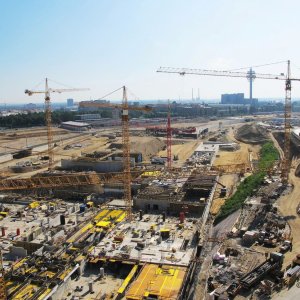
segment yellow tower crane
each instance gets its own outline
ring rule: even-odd
[[[35,90],[37,91],[25,89],[25,94],[27,94],[30,96],[34,94],[45,94],[45,116],[47,131],[48,154],[49,160],[49,168],[51,168],[53,164],[54,160],[53,147],[53,136],[51,122],[51,103],[50,94],[53,93],[73,92],[76,91],[86,91],[90,89],[82,88],[75,88],[61,89],[49,88],[48,85],[48,78],[46,78],[45,81],[45,90]]]
[[[290,166],[290,146],[291,116],[291,81],[300,81],[300,78],[291,78],[290,61],[287,61],[287,74],[285,75],[282,73],[278,75],[268,74],[259,74],[253,71],[251,67],[248,72],[240,72],[213,70],[194,69],[184,68],[180,68],[160,67],[156,72],[165,73],[176,73],[183,76],[186,75],[192,75],[211,76],[224,77],[247,78],[250,82],[250,99],[252,99],[252,83],[254,79],[259,79],[278,80],[285,81],[285,110],[284,114],[285,118],[285,126],[284,157],[281,166],[281,177],[284,184],[288,184],[288,178]]]
[[[132,218],[132,208],[131,185],[130,159],[130,146],[129,123],[129,110],[138,111],[143,111],[148,112],[152,110],[152,108],[148,106],[134,106],[128,105],[127,96],[127,90],[125,86],[122,87],[123,93],[123,97],[122,104],[102,103],[95,101],[88,101],[80,102],[79,106],[83,108],[86,107],[100,108],[105,107],[120,109],[122,112],[122,134],[123,150],[124,182],[124,197],[126,205],[126,211],[127,217],[130,221]]]

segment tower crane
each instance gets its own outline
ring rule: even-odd
[[[172,145],[172,136],[171,119],[171,114],[170,101],[168,101],[168,108],[167,125],[167,168],[170,170],[172,166],[172,151],[171,153]]]
[[[51,93],[60,93],[67,92],[82,91],[86,91],[90,89],[82,88],[73,88],[63,89],[49,88],[48,85],[48,78],[46,78],[45,81],[45,89],[43,90],[30,90],[26,89],[24,93],[29,95],[27,96],[30,96],[34,94],[45,94],[45,116],[47,131],[48,154],[49,160],[49,168],[51,168],[53,164],[54,160],[53,147],[53,136],[51,122],[51,101],[50,97]]]
[[[128,219],[131,220],[132,218],[131,205],[132,207],[131,186],[130,158],[130,146],[129,123],[129,110],[138,111],[143,111],[148,112],[152,110],[152,108],[148,106],[129,106],[127,99],[127,90],[125,86],[122,87],[123,95],[122,104],[100,103],[96,101],[88,101],[80,102],[80,107],[90,107],[99,108],[106,107],[118,109],[122,110],[122,136],[123,154],[123,158],[124,174],[123,172],[124,180],[124,197],[126,205],[126,214]]]
[[[252,81],[255,79],[259,79],[278,80],[285,81],[285,111],[284,116],[285,120],[284,129],[284,158],[281,165],[281,178],[283,183],[287,185],[290,166],[290,143],[291,121],[290,122],[291,114],[291,81],[300,81],[300,79],[296,78],[291,78],[290,61],[287,61],[287,74],[285,75],[282,73],[278,75],[268,74],[263,74],[255,73],[251,67],[250,71],[246,72],[223,71],[217,70],[194,69],[184,68],[180,68],[160,67],[156,72],[165,73],[176,73],[182,75],[194,75],[211,76],[224,77],[247,78],[250,82],[250,97],[252,97]]]

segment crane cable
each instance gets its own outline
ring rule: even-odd
[[[243,67],[227,70],[226,71],[228,72],[242,70],[244,69],[255,68],[267,66],[278,64],[285,63],[287,63],[287,60],[283,61],[275,62],[271,63],[258,65],[252,66]]]

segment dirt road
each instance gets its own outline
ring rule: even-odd
[[[231,127],[227,134],[227,138],[233,142],[239,143],[240,147],[237,151],[220,151],[218,155],[213,164],[215,166],[241,164],[243,163],[249,165],[251,160],[255,160],[259,158],[260,145],[252,145],[243,143],[236,140],[234,136],[234,132]],[[230,196],[231,192],[237,184],[238,180],[238,176],[235,174],[227,174],[221,176],[219,181],[226,186],[228,191],[227,198]],[[211,213],[215,215],[219,212],[220,208],[226,200],[226,198],[217,198],[213,201],[211,209]]]
[[[293,247],[292,251],[285,254],[285,259],[284,266],[290,264],[293,259],[298,254],[300,254],[300,216],[296,213],[296,209],[300,201],[300,179],[294,175],[295,169],[294,163],[290,173],[290,182],[294,187],[291,193],[280,198],[278,202],[280,212],[286,217],[291,228],[293,239]],[[298,163],[300,162],[298,159]]]
[[[219,157],[215,158],[214,165],[217,166],[221,165],[238,164],[249,164],[250,162],[250,152],[251,154],[252,159],[257,159],[259,154],[260,146],[258,145],[253,145],[247,144],[240,142],[235,139],[233,130],[231,129],[230,129],[227,135],[228,139],[239,144],[241,148],[237,150],[232,152],[222,151],[219,152]]]

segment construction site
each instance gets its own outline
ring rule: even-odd
[[[165,121],[140,122],[138,127],[130,118],[130,111],[148,113],[158,107],[128,104],[126,87],[122,87],[123,99],[121,105],[103,101],[81,101],[79,107],[89,109],[105,108],[120,112],[121,118],[116,122],[108,122],[101,128],[88,123],[66,122],[60,128],[52,126],[50,94],[69,91],[49,88],[47,78],[44,91],[25,90],[25,94],[45,93],[46,127],[3,130],[0,136],[0,190],[1,262],[0,299],[40,300],[111,299],[143,300],[226,299],[267,299],[291,289],[300,276],[300,225],[299,182],[300,128],[291,126],[290,85],[291,79],[288,71],[287,76],[267,77],[251,73],[231,72],[228,76],[236,77],[284,80],[286,91],[284,125],[280,127],[274,120],[279,116],[270,114],[254,116],[191,119],[184,121],[172,117],[170,103],[164,107],[167,115]],[[158,72],[220,76],[215,71],[161,68]]]

